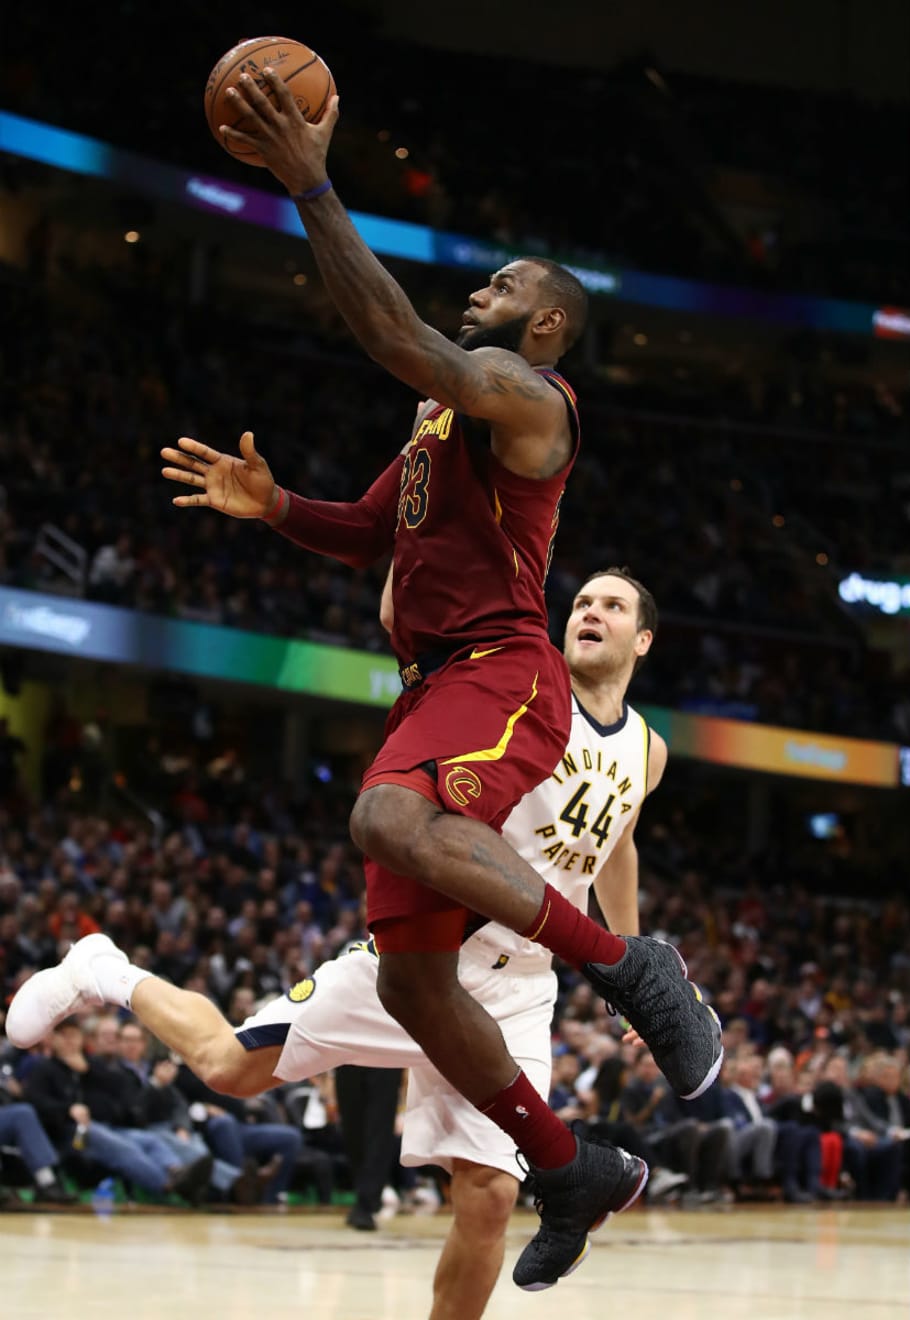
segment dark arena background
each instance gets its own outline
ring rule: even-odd
[[[38,2],[3,8],[0,59],[0,1020],[17,988],[85,934],[103,929],[142,967],[210,998],[234,1024],[364,936],[364,877],[347,819],[400,681],[378,614],[387,561],[360,572],[300,550],[262,524],[173,507],[158,451],[187,434],[231,453],[248,427],[281,484],[316,499],[355,501],[407,440],[416,399],[360,350],[325,292],[295,209],[274,177],[220,151],[202,114],[206,74],[225,49],[260,31],[300,38],[328,61],[342,96],[330,175],[362,234],[429,323],[454,336],[468,295],[514,255],[547,255],[571,267],[591,294],[590,324],[563,367],[579,394],[584,444],[565,497],[547,590],[553,639],[559,644],[577,584],[606,564],[625,565],[657,598],[660,632],[629,698],[669,746],[669,769],[637,826],[641,930],[675,942],[724,1024],[727,1064],[690,1123],[695,1146],[666,1139],[673,1117],[632,1102],[654,1078],[578,973],[560,963],[551,1105],[594,1128],[622,1123],[653,1140],[661,1155],[642,1203],[598,1234],[590,1260],[553,1292],[519,1295],[508,1275],[537,1222],[529,1194],[521,1194],[487,1316],[591,1317],[621,1309],[684,1320],[907,1316],[910,1219],[910,8],[896,0],[660,4],[362,0],[313,7],[104,3],[90,10]],[[19,1051],[0,1033],[0,1310],[4,1317],[283,1317],[422,1320],[452,1211],[446,1175],[388,1164],[380,1210],[357,1232],[355,1182],[332,1072],[243,1101],[208,1094],[124,1009],[82,1012],[86,1057],[108,1053],[154,1088],[175,1077],[208,1180],[181,1175],[149,1189],[80,1152],[83,1123],[62,1126],[48,1181],[3,1115],[28,1103],[29,1075],[52,1046]],[[773,1162],[763,1171],[737,1155],[739,1128],[755,1121],[771,1133]],[[217,1119],[233,1122],[230,1150],[217,1142]],[[726,1099],[749,1094],[735,1119]]]

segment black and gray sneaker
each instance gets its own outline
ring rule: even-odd
[[[698,987],[686,978],[686,963],[671,944],[649,937],[626,937],[627,951],[617,964],[587,963],[582,971],[594,988],[613,1008],[624,1016],[649,1047],[657,1064],[675,1091],[684,1099],[694,1099],[708,1089],[719,1074],[724,1055],[720,1021],[712,1008],[704,1002]]]
[[[575,1159],[568,1165],[555,1170],[531,1169],[536,1208],[541,1220],[538,1232],[521,1254],[513,1270],[513,1281],[525,1291],[546,1290],[579,1267],[590,1250],[588,1235],[602,1225],[610,1216],[630,1207],[643,1191],[648,1179],[648,1167],[642,1160],[615,1146],[594,1144],[576,1134],[577,1151]]]

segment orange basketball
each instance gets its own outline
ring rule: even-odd
[[[249,73],[261,90],[271,95],[261,72],[267,66],[273,68],[291,88],[298,108],[309,122],[319,121],[336,87],[332,74],[322,59],[307,46],[294,40],[271,36],[243,40],[221,57],[212,70],[207,81],[204,99],[205,113],[209,127],[218,142],[236,158],[252,165],[263,167],[264,163],[257,151],[230,148],[225,142],[218,128],[223,124],[244,131],[244,114],[238,113],[236,101],[226,95],[229,88],[236,85],[241,73]]]

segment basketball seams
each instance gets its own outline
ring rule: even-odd
[[[209,110],[213,110],[225,84],[238,64],[249,58],[273,47],[277,44],[274,39],[255,47],[257,48],[244,52],[240,58],[235,58],[222,75],[211,95]],[[210,119],[210,127],[214,130]]]
[[[253,57],[282,44],[297,46],[309,50],[312,58],[294,70],[288,77],[294,77],[320,59],[317,53],[302,43],[287,39],[283,44],[281,39],[271,39],[270,41],[257,45],[254,49],[238,53],[239,57],[234,59],[222,75],[212,91],[208,109],[206,113],[210,128],[214,133],[215,127],[211,118],[211,113],[214,109],[225,85],[238,65]]]
[[[326,65],[327,82],[325,92],[316,112],[313,116],[312,122],[317,122],[321,119],[326,107],[331,91],[333,83],[331,72]]]
[[[256,55],[260,55],[263,51],[272,49],[276,46],[281,44],[281,39],[272,38],[248,50],[243,50],[242,47],[235,48],[236,56],[222,75],[213,93],[213,101],[219,96],[225,83],[237,65]],[[291,44],[289,39],[286,44]],[[296,42],[292,44],[301,44]]]
[[[239,43],[218,62],[210,75],[211,90],[206,91],[206,117],[209,128],[216,140],[221,140],[216,130],[216,124],[226,123],[229,127],[236,128],[244,118],[243,112],[231,115],[228,109],[230,102],[225,101],[219,106],[225,91],[240,66],[259,57],[263,66],[269,63],[269,53],[283,47],[289,47],[288,54],[301,56],[305,53],[310,57],[281,77],[295,95],[292,84],[305,70],[312,69],[309,79],[311,88],[317,74],[314,65],[321,65],[325,74],[324,90],[317,106],[307,93],[305,98],[308,109],[306,117],[312,123],[321,119],[334,88],[334,82],[331,71],[319,55],[308,46],[291,38],[268,37]],[[228,147],[222,142],[229,154],[236,159],[255,165],[264,164],[255,148],[247,150]],[[219,72],[220,67],[230,58],[230,63]],[[265,92],[274,103],[270,88]]]

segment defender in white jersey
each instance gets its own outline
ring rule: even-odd
[[[404,1163],[435,1163],[451,1170],[454,1219],[436,1274],[431,1320],[469,1320],[482,1314],[501,1268],[506,1226],[523,1176],[510,1138],[443,1080],[405,1031],[382,1009],[376,990],[378,959],[368,944],[324,965],[234,1030],[207,998],[177,988],[133,966],[104,935],[82,939],[59,967],[35,975],[17,992],[6,1023],[10,1040],[25,1047],[42,1038],[57,1019],[104,1001],[131,1008],[144,1025],[216,1090],[245,1098],[284,1082],[304,1079],[345,1063],[411,1068],[403,1138]],[[565,652],[573,681],[573,718],[566,753],[551,775],[515,807],[502,830],[514,848],[579,908],[586,908],[591,887],[612,931],[638,933],[635,827],[644,797],[658,784],[666,763],[666,744],[624,700],[628,683],[652,644],[658,616],[650,593],[623,570],[609,569],[590,578],[576,596],[565,634]],[[459,978],[497,1020],[510,1053],[542,1095],[548,1095],[551,1063],[550,1029],[557,988],[549,951],[492,922],[467,939],[459,959]]]

